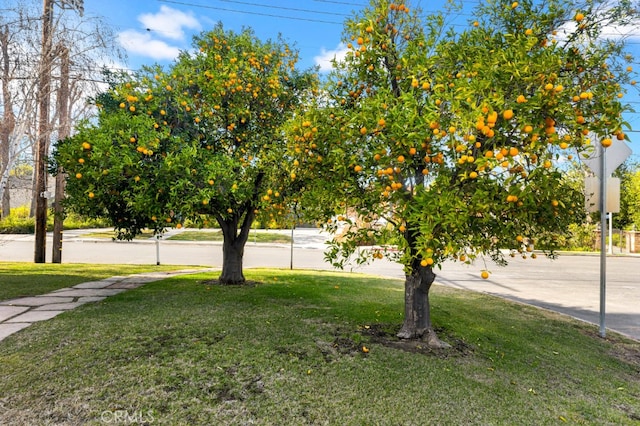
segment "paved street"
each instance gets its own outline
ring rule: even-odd
[[[595,324],[599,323],[599,255],[565,255],[554,261],[539,256],[536,260],[516,258],[505,269],[488,263],[491,275],[488,280],[480,279],[480,271],[486,267],[481,264],[471,266],[448,262],[438,273],[437,284],[489,293],[564,313]],[[72,232],[66,232],[62,259],[66,263],[104,263],[155,264],[159,256],[161,264],[194,265],[221,267],[222,252],[220,243],[200,243],[161,241],[157,247],[155,241],[114,242],[107,240],[88,240],[79,238]],[[607,260],[607,327],[640,340],[640,257],[610,256]],[[327,238],[313,230],[296,230],[294,234],[293,257],[290,245],[258,244],[248,241],[245,252],[245,267],[272,267],[289,268],[292,262],[295,269],[332,269],[323,260],[323,242]],[[0,261],[33,261],[33,236],[0,236]],[[359,268],[353,268],[353,272],[363,272],[397,278],[403,278],[402,267],[384,260]],[[49,253],[51,245],[50,239],[46,244]]]

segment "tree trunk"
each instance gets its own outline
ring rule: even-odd
[[[10,208],[11,204],[10,197],[10,191],[8,186],[6,186],[0,191],[1,195],[0,219],[6,217],[10,216]]]
[[[2,75],[0,76],[2,84],[2,97],[3,113],[0,122],[0,208],[0,218],[8,217],[10,213],[10,194],[8,182],[8,178],[12,167],[11,150],[11,137],[16,125],[16,119],[13,110],[14,106],[9,86],[11,81],[10,66],[11,57],[9,53],[9,30],[6,26],[0,29],[0,59],[2,62]]]
[[[419,264],[420,259],[414,261],[411,273],[406,275],[405,280],[405,316],[403,325],[397,336],[403,339],[423,339],[430,347],[441,348],[449,347],[449,345],[442,341],[436,336],[431,323],[430,314],[429,291],[436,277],[431,266],[424,267]]]
[[[224,284],[233,285],[243,284],[245,280],[243,273],[243,262],[244,248],[249,236],[251,225],[255,216],[253,206],[249,203],[236,214],[226,219],[218,215],[217,220],[221,228],[223,235],[223,261],[222,272],[219,278],[220,283]],[[243,216],[242,223],[240,221]]]
[[[223,284],[233,285],[242,284],[245,282],[245,278],[243,274],[243,265],[244,243],[238,238],[228,238],[226,233],[223,231],[224,236],[223,247],[223,259],[222,272],[218,280]],[[235,229],[233,229],[233,233],[235,234]]]

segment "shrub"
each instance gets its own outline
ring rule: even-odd
[[[29,206],[21,206],[11,210],[10,215],[0,220],[0,234],[33,234],[35,231],[35,219],[29,216]],[[96,228],[107,227],[111,226],[104,220],[96,219],[90,219],[74,213],[70,213],[65,219],[64,224],[64,229],[73,229]],[[47,224],[47,230],[51,231],[53,229],[54,215],[52,210],[48,213]]]

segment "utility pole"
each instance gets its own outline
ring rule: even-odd
[[[36,199],[35,206],[35,240],[34,263],[46,263],[46,232],[47,210],[47,166],[46,161],[50,139],[49,113],[50,99],[52,51],[53,0],[43,0],[42,46],[41,61],[39,71],[37,101],[39,111],[35,166],[35,195]],[[81,17],[83,13],[83,0],[57,0],[62,9],[77,9]]]
[[[69,53],[69,49],[65,46],[60,46],[60,53],[61,64],[60,69],[60,85],[58,95],[58,105],[60,129],[59,132],[59,139],[63,139],[70,136],[69,98],[69,78],[70,74]],[[62,259],[62,244],[63,230],[64,212],[62,204],[64,198],[65,184],[65,173],[62,167],[59,167],[56,177],[54,213],[53,241],[52,256],[52,263],[61,263]]]
[[[35,167],[36,194],[35,211],[35,244],[34,263],[46,263],[46,236],[47,202],[46,194],[47,188],[47,175],[46,158],[50,135],[49,120],[50,87],[51,79],[51,59],[52,41],[51,32],[53,13],[53,0],[43,0],[42,47],[41,61],[39,72],[37,100],[39,112]]]

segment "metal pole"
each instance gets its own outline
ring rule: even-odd
[[[156,265],[160,266],[160,237],[158,234],[156,237],[156,256],[157,262],[156,260]]]
[[[606,197],[606,184],[607,178],[605,157],[606,149],[602,146],[600,162],[601,162],[600,197],[601,234],[600,255],[600,322],[599,333],[602,338],[606,337],[605,316],[606,294],[606,255],[607,248],[606,244],[607,228]]]
[[[290,270],[293,270],[293,259],[294,239],[294,234],[295,224],[293,224],[291,230],[291,235],[290,254]]]
[[[35,195],[36,199],[35,206],[35,240],[34,263],[46,263],[46,236],[47,202],[46,194],[47,186],[47,174],[46,159],[49,140],[49,112],[51,69],[51,29],[53,13],[53,5],[51,0],[43,0],[42,47],[37,96],[39,113],[35,166]]]

